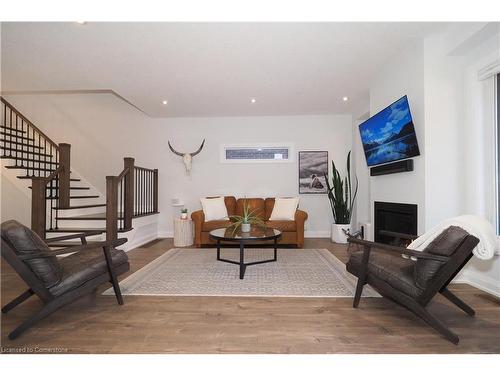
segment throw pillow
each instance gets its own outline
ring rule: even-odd
[[[201,202],[203,210],[205,217],[205,221],[224,220],[228,220],[228,214],[227,209],[225,203],[224,197],[220,197],[216,198],[201,198]]]
[[[295,215],[299,202],[299,197],[293,198],[276,198],[272,213],[271,212],[270,220],[295,220]]]

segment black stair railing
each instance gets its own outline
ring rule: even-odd
[[[51,181],[47,183],[47,197],[50,201],[50,205],[65,208],[69,207],[70,201],[70,145],[65,143],[57,144],[53,141],[4,98],[0,96],[0,115],[1,121],[0,130],[0,146],[2,159],[10,159],[14,161],[14,165],[5,166],[7,168],[25,170],[25,178],[45,178],[52,175]],[[53,174],[56,170],[58,171],[54,177]]]
[[[106,176],[106,231],[107,239],[116,239],[118,231],[126,231],[132,229],[132,218],[144,216],[158,213],[158,170],[135,166],[134,158],[124,158],[124,170],[117,176]]]

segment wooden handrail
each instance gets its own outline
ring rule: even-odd
[[[54,147],[55,147],[58,151],[59,147],[56,142],[52,141],[48,136],[37,127],[28,119],[3,97],[0,96],[0,100],[11,110],[19,116],[25,122],[36,131],[48,142]]]

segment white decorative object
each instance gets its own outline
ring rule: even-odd
[[[200,199],[204,214],[205,218],[205,221],[222,220],[227,219],[228,217],[227,209],[225,204],[224,197],[220,197],[216,198],[202,198]]]
[[[242,223],[241,226],[241,232],[250,232],[251,228],[251,224],[249,223]]]
[[[419,251],[423,251],[432,241],[446,229],[451,226],[458,226],[470,234],[478,238],[480,241],[473,251],[473,254],[478,258],[484,260],[491,259],[499,250],[497,237],[494,229],[491,223],[484,218],[476,215],[461,215],[441,222],[420,236],[409,245],[408,249]]]
[[[194,242],[193,237],[192,220],[184,219],[174,219],[174,246],[179,247],[185,247],[193,245]]]
[[[189,176],[191,170],[192,164],[192,158],[198,154],[200,153],[203,148],[205,142],[205,138],[197,151],[190,153],[183,153],[176,151],[171,145],[168,141],[168,145],[171,151],[175,154],[182,157],[185,165],[186,172]]]
[[[350,224],[332,224],[331,237],[332,242],[344,244],[347,243],[347,237],[343,230],[347,230],[346,231],[350,230]]]
[[[270,220],[291,220],[291,221],[295,220],[295,215],[299,202],[298,196],[293,198],[276,198],[272,213],[271,212]]]

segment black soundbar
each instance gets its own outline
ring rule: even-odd
[[[376,176],[396,173],[413,171],[413,159],[406,159],[408,160],[399,161],[395,162],[374,167],[370,168],[370,176]]]

